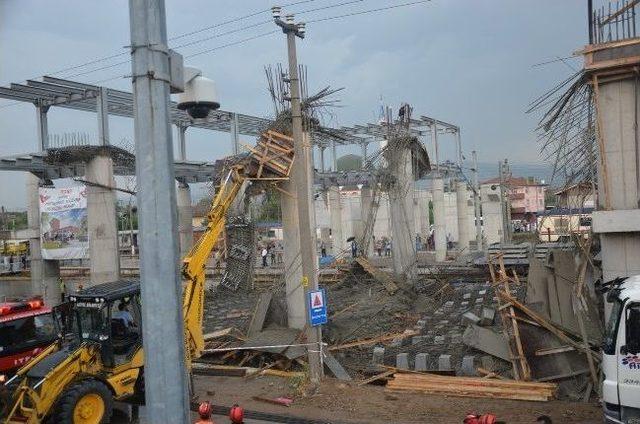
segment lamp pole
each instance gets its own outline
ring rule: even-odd
[[[309,306],[307,300],[309,290],[318,290],[318,278],[316,266],[315,243],[316,234],[311,215],[314,211],[313,207],[312,180],[313,173],[311,143],[309,139],[304,137],[303,132],[299,77],[296,50],[296,37],[304,38],[305,32],[305,23],[294,24],[294,15],[286,15],[286,21],[280,20],[281,8],[276,6],[272,8],[274,22],[281,27],[287,38],[292,125],[295,159],[293,163],[292,176],[295,183],[300,237],[300,251],[302,267],[302,279],[301,283],[305,289],[305,308],[309,317],[308,310]],[[312,383],[319,383],[323,375],[323,370],[321,350],[322,344],[321,326],[307,325],[307,341],[311,344],[308,350],[308,355],[310,379]]]

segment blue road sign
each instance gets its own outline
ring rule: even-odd
[[[317,290],[308,292],[308,296],[309,308],[308,306],[310,323],[313,326],[318,326],[327,323],[327,311],[325,291],[326,290],[322,289]]]

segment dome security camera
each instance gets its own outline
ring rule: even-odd
[[[178,95],[177,109],[185,110],[190,117],[194,119],[199,119],[206,118],[211,110],[217,110],[220,106],[214,81],[208,78],[202,76],[202,71],[196,68],[190,67],[184,67],[184,92]]]

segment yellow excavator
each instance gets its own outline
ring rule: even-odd
[[[144,403],[144,354],[142,344],[140,304],[140,283],[132,281],[116,281],[86,288],[69,296],[69,302],[54,311],[61,330],[59,340],[40,353],[37,357],[18,371],[2,388],[3,423],[57,423],[96,424],[109,422],[114,400],[140,404]],[[182,274],[184,278],[183,303],[186,360],[188,369],[191,369],[191,360],[200,356],[204,347],[202,327],[205,283],[205,265],[225,224],[225,216],[246,179],[241,166],[233,166],[221,183],[208,214],[208,223],[205,232],[183,261]]]

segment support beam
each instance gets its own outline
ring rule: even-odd
[[[193,235],[193,212],[190,186],[185,183],[179,182],[177,192],[178,229],[179,233],[180,258],[184,258],[193,245],[194,236]]]
[[[458,181],[456,189],[458,232],[458,251],[461,252],[468,253],[469,247],[469,241],[470,237],[468,217],[468,197],[467,185],[465,181]]]
[[[334,256],[339,254],[342,250],[346,249],[346,244],[343,229],[342,206],[340,188],[333,186],[328,189],[328,199],[329,207],[332,242],[332,253]]]
[[[361,142],[362,161],[361,168],[364,169],[366,168],[367,156],[367,150],[368,144],[367,142],[363,142],[362,144]]]
[[[37,116],[38,144],[39,150],[44,151],[49,148],[49,144],[48,123],[47,114],[49,107],[47,106],[39,106],[36,108]]]
[[[481,212],[480,185],[479,187],[478,174],[477,153],[475,150],[472,152],[473,160],[473,180],[474,188],[473,195],[475,223],[475,229],[476,247],[478,251],[483,250],[482,222]]]
[[[188,126],[184,125],[177,125],[179,141],[178,145],[179,149],[179,153],[178,158],[182,161],[186,161],[186,132],[188,128]]]
[[[361,253],[368,257],[372,257],[374,249],[373,235],[373,227],[372,229],[372,233],[368,234],[363,234],[366,230],[369,217],[372,212],[373,204],[373,190],[369,187],[362,187],[361,191],[360,200],[361,222],[362,220],[361,233],[358,238],[358,240],[363,240],[367,245],[366,251],[361,251],[365,246],[359,246]],[[369,240],[364,240],[365,235]]]
[[[337,146],[335,141],[333,141],[332,144],[332,169],[335,173],[336,172],[338,171],[337,166]]]
[[[59,262],[54,260],[47,260],[43,259],[41,249],[40,227],[39,190],[41,183],[40,178],[32,174],[28,174],[27,181],[27,193],[28,199],[27,218],[29,231],[31,290],[32,294],[42,296],[46,305],[51,306],[59,305],[61,298],[59,281],[60,275]]]
[[[437,125],[435,119],[431,124],[431,135],[435,158],[436,167],[436,173],[440,174],[439,173],[440,168],[439,167],[439,153],[438,136]]]
[[[390,162],[391,172],[397,178],[396,183],[389,191],[392,234],[393,271],[397,278],[413,278],[416,263],[415,238],[415,226],[413,196],[414,187],[411,151],[405,147],[395,152],[396,157]]]
[[[230,130],[232,149],[233,155],[236,155],[240,153],[239,131],[238,118],[237,113],[231,113]]]
[[[325,151],[325,146],[323,145],[319,147],[320,155],[320,170],[323,174],[325,171],[325,159],[324,155]]]
[[[282,222],[283,229],[284,267],[284,277],[286,286],[287,320],[289,328],[302,329],[305,327],[306,323],[305,295],[304,288],[301,284],[303,273],[300,252],[300,229],[298,223],[297,203],[295,198],[283,192],[290,193],[295,193],[295,183],[290,180],[281,184],[283,191],[280,195]]]
[[[120,278],[120,272],[117,223],[116,216],[116,199],[115,192],[107,187],[115,187],[115,182],[113,176],[113,166],[112,159],[107,156],[96,156],[87,163],[85,180],[96,185],[88,184],[86,188],[87,194],[87,207],[90,256],[90,266],[91,278],[88,286],[102,283],[115,281]]]
[[[97,112],[98,126],[98,132],[99,144],[104,146],[110,144],[109,127],[108,95],[107,88],[105,87],[100,87],[98,95],[96,99],[97,105],[96,114]]]
[[[444,180],[438,176],[435,176],[432,182],[432,188],[433,192],[432,196],[433,200],[434,221],[435,232],[434,230],[435,259],[437,262],[441,262],[445,260],[447,251],[445,213],[444,190]]]

